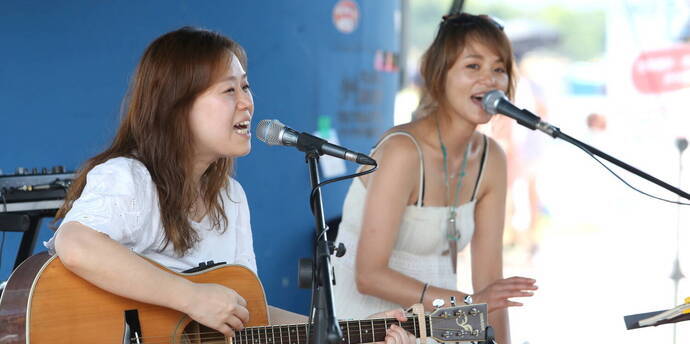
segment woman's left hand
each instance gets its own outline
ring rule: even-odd
[[[386,331],[385,342],[377,342],[377,344],[415,344],[416,340],[415,336],[399,326],[394,324],[389,327]],[[407,318],[403,309],[399,308],[399,309],[390,310],[385,312],[373,314],[368,318],[386,318],[393,317],[402,322],[407,321]]]

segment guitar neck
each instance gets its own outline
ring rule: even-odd
[[[394,324],[404,328],[404,329],[413,334],[418,338],[420,337],[420,328],[418,319],[413,317],[405,322],[401,322],[393,318],[340,321],[339,325],[343,334],[343,338],[342,343],[354,344],[384,341],[387,329]],[[239,344],[309,344],[310,324],[298,324],[296,325],[283,325],[252,327],[237,332],[232,343]],[[427,331],[426,335],[429,336],[429,317],[425,316],[426,327]]]

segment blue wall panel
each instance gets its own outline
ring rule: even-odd
[[[331,16],[336,0],[265,1],[166,1],[98,2],[80,1],[30,3],[19,1],[0,2],[0,169],[9,175],[18,167],[49,167],[63,164],[69,171],[77,168],[88,158],[106,147],[117,128],[121,103],[133,69],[148,43],[161,34],[184,25],[200,26],[224,33],[244,45],[249,57],[249,77],[255,97],[256,107],[254,123],[266,118],[276,118],[299,131],[316,131],[318,116],[328,116],[343,145],[366,152],[378,135],[392,124],[393,99],[398,80],[396,73],[374,70],[376,50],[398,52],[398,31],[395,26],[399,5],[397,0],[355,0],[359,8],[359,25],[353,33],[343,34],[334,27]],[[308,309],[309,291],[297,289],[297,258],[311,256],[314,227],[308,205],[309,179],[303,154],[291,148],[271,147],[254,140],[252,154],[238,160],[236,177],[242,183],[249,198],[259,271],[271,304],[304,313]],[[348,183],[341,183],[324,188],[324,199],[327,217],[338,216]],[[0,267],[0,281],[9,276],[20,238],[19,234],[7,232]],[[48,239],[52,233],[44,223],[38,242]],[[348,164],[348,172],[357,166]]]

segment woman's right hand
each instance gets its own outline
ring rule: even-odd
[[[522,306],[523,304],[519,302],[511,301],[510,298],[517,297],[528,297],[533,295],[533,290],[539,289],[535,284],[536,280],[529,278],[515,276],[510,278],[497,280],[482,290],[472,295],[473,303],[487,303],[489,312],[509,307]]]
[[[191,296],[187,301],[190,302],[183,311],[193,319],[202,324],[218,331],[227,336],[234,336],[234,331],[238,330],[242,330],[249,319],[249,312],[246,307],[247,303],[245,299],[232,289],[226,287],[218,284],[207,284],[197,283],[193,285]]]

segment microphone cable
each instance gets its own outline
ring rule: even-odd
[[[325,185],[348,179],[351,179],[362,176],[372,173],[376,171],[378,167],[378,162],[374,161],[375,163],[370,169],[352,174],[334,178],[321,182],[312,188],[310,195],[310,206],[312,214],[316,217],[315,211],[316,191],[321,189]],[[328,228],[324,228],[326,229],[317,237],[317,241],[321,239],[324,234],[328,231]]]
[[[540,118],[526,110],[520,110],[506,98],[502,91],[498,90],[494,90],[486,93],[482,101],[482,106],[487,113],[494,114],[500,114],[516,121],[522,126],[532,130],[538,129],[543,132],[554,138],[558,138],[571,144],[582,150],[600,164],[624,184],[630,188],[648,197],[673,204],[684,205],[690,205],[690,203],[675,201],[652,195],[633,186],[613,171],[588,149],[586,144],[581,143],[576,139],[570,137],[561,132],[558,128],[553,126],[546,122],[542,122]],[[505,101],[503,110],[499,110],[498,108],[501,101]],[[659,180],[652,176],[647,174],[650,178],[659,181]],[[637,170],[643,174],[647,173]],[[679,184],[677,189],[681,187]],[[683,190],[679,190],[686,194]]]
[[[688,206],[690,203],[687,203],[679,201],[675,201],[664,198],[650,194],[635,187],[628,182],[616,173],[603,162],[598,158],[589,150],[585,147],[576,142],[571,142],[569,139],[567,142],[571,143],[586,153],[597,162],[612,174],[624,184],[630,188],[650,198],[673,204],[682,205]]]
[[[374,164],[370,169],[360,172],[323,181],[313,187],[310,196],[310,202],[309,202],[312,214],[316,217],[315,211],[316,191],[321,189],[323,186],[340,181],[354,178],[372,173],[377,170],[378,164],[374,159]],[[312,288],[311,303],[307,326],[307,338],[311,340],[312,333],[311,333],[315,309],[314,304],[316,297],[316,288]],[[328,232],[329,228],[326,226],[316,239],[318,243]],[[319,272],[314,270],[312,273],[312,283],[315,283],[315,274]]]
[[[2,267],[3,255],[4,246],[6,235],[6,231],[2,230],[0,230],[2,232],[2,236],[0,240],[0,268]],[[5,188],[4,188],[0,190],[0,197],[2,200],[3,209],[3,213],[7,213],[7,203],[5,195]]]

